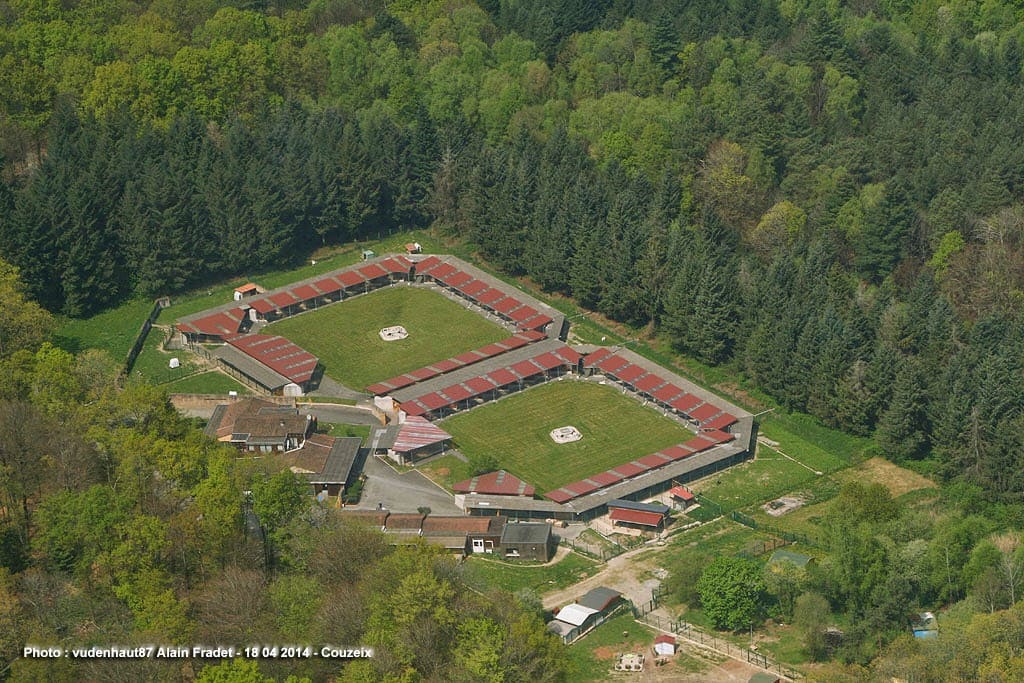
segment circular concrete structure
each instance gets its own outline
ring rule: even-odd
[[[564,426],[553,430],[550,432],[550,436],[556,443],[561,444],[575,442],[582,439],[582,435],[578,429],[573,426]]]
[[[409,336],[405,328],[401,326],[392,326],[383,328],[378,332],[381,339],[385,341],[394,341],[404,339]]]

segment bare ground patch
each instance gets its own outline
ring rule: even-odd
[[[874,457],[862,463],[842,474],[842,478],[856,478],[873,483],[879,483],[886,487],[894,497],[916,490],[936,487],[935,483],[927,478],[910,470],[898,466],[880,457]]]

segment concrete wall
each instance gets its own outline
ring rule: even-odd
[[[212,409],[221,404],[230,403],[252,397],[243,396],[233,397],[227,397],[223,395],[191,394],[171,394],[169,398],[173,406],[180,411],[193,410]],[[295,397],[257,396],[262,400],[294,407],[296,404]]]

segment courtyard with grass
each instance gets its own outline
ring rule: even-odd
[[[371,384],[509,337],[511,332],[431,290],[407,286],[395,286],[305,313],[268,325],[262,332],[283,336],[318,357],[327,376],[353,389],[360,390]],[[402,325],[410,335],[404,339],[385,342],[379,335],[380,329],[395,325]]]
[[[472,460],[492,456],[499,466],[535,486],[542,493],[691,439],[692,432],[611,386],[588,381],[566,379],[538,386],[444,420],[440,425],[453,436],[456,447]],[[568,425],[576,426],[582,434],[582,440],[557,445],[550,436],[551,430]]]

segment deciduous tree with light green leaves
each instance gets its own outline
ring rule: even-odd
[[[756,562],[742,558],[722,556],[712,561],[705,569],[697,583],[697,589],[705,614],[712,620],[716,627],[735,631],[752,626],[762,606],[765,583],[759,566]]]

